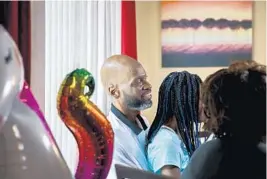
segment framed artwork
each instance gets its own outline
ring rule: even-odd
[[[161,38],[162,60],[162,67],[219,67],[228,66],[232,61],[245,60],[252,60],[252,29],[253,1],[186,1],[176,0],[174,1],[161,1]]]

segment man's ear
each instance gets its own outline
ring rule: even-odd
[[[120,97],[120,93],[118,89],[117,85],[110,84],[108,87],[108,91],[110,95],[116,99],[118,99]]]

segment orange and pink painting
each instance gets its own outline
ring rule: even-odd
[[[175,0],[177,1],[161,1],[161,30],[162,62],[162,67],[211,67],[215,66],[220,67],[229,65],[232,61],[245,60],[252,60],[252,17],[253,1],[185,1]]]

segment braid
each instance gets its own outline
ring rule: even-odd
[[[185,74],[181,72],[177,80],[178,82],[178,83],[175,87],[177,103],[175,104],[176,106],[174,112],[177,122],[178,130],[181,137],[184,143],[189,154],[191,154],[192,150],[189,140],[189,132],[190,131],[186,130],[186,121],[185,119],[186,117],[184,113],[185,101],[185,96],[184,96],[180,93],[184,90],[181,89],[186,87],[184,79]]]
[[[173,81],[177,75],[174,71],[173,73],[171,73],[165,78],[160,87],[159,91],[159,95],[158,104],[157,113],[148,133],[147,138],[148,141],[146,142],[150,143],[153,138],[159,130],[163,124],[167,123],[170,117],[171,117],[169,113],[168,115],[169,104],[169,101],[173,101],[171,100],[169,100],[169,92],[171,91],[170,89],[172,85]]]
[[[188,100],[186,107],[186,110],[189,111],[190,111],[188,115],[189,115],[188,117],[193,120],[187,120],[188,122],[188,130],[191,132],[189,133],[190,143],[188,144],[191,144],[193,149],[193,152],[196,148],[196,141],[194,135],[194,120],[195,122],[194,115],[195,117],[194,111],[195,111],[192,106],[194,106],[195,101],[193,101],[195,96],[193,86],[193,78],[190,78],[189,74],[187,72],[186,77],[188,90],[188,96],[187,94]],[[186,95],[185,92],[184,95]]]
[[[194,154],[193,153],[199,145],[198,132],[198,110],[199,94],[199,90],[201,81],[199,77],[196,75],[191,75],[190,73],[186,72],[181,72],[185,74],[179,79],[178,80],[179,82],[177,86],[177,93],[180,95],[176,98],[178,99],[177,107],[179,112],[176,116],[177,121],[179,128],[179,132],[183,140],[190,155]],[[180,99],[182,101],[179,103]]]
[[[159,99],[158,104],[157,113],[148,133],[147,140],[149,144],[153,138],[163,125],[168,123],[175,116],[178,132],[190,156],[191,156],[196,149],[199,145],[198,132],[198,109],[199,95],[199,91],[201,80],[197,75],[193,75],[185,71],[181,72],[173,72],[168,75],[164,80],[161,85],[159,91]]]
[[[178,85],[176,89],[177,93],[175,94],[179,95],[177,97],[178,104],[177,102],[178,114],[176,117],[178,127],[179,126],[181,126],[179,132],[181,136],[183,141],[185,144],[189,154],[191,155],[192,153],[192,146],[190,145],[189,132],[186,128],[188,125],[186,118],[187,113],[184,113],[185,109],[185,95],[183,95],[183,91],[185,91],[181,88],[186,88],[186,85],[184,85],[185,81],[184,76],[186,76],[182,72],[178,79]]]

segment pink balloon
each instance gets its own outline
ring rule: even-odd
[[[24,83],[23,88],[20,94],[20,98],[22,102],[28,105],[39,117],[45,128],[46,129],[49,136],[51,140],[55,145],[56,143],[56,142],[49,127],[41,110],[38,104],[31,91],[29,86],[25,80]]]

